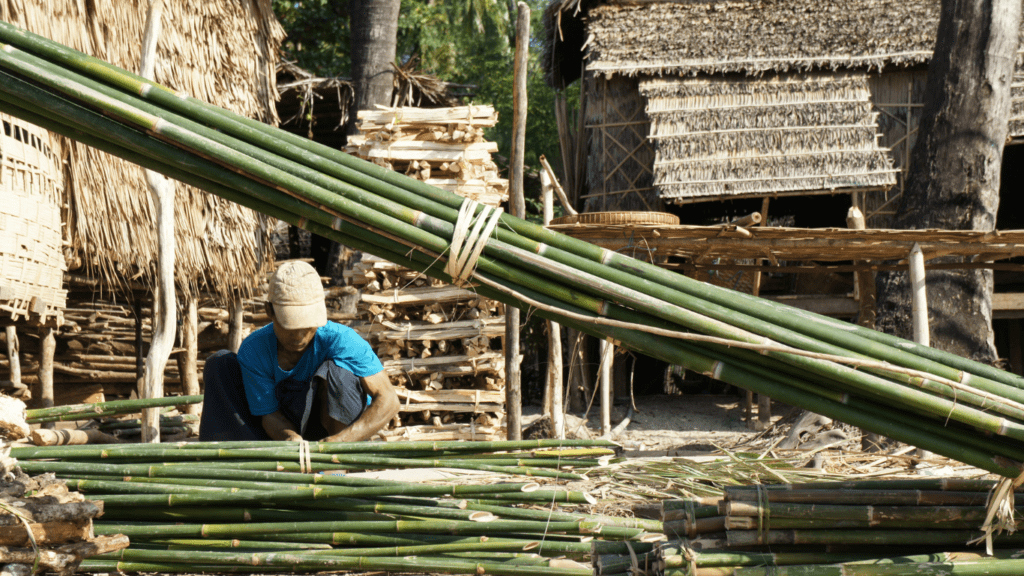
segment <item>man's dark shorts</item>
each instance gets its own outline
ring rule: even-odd
[[[303,382],[287,379],[277,385],[276,394],[280,410],[301,432],[304,439],[319,440],[327,436],[327,430],[320,421],[321,412],[319,386],[326,386],[327,410],[330,417],[346,425],[356,420],[367,406],[368,398],[358,377],[329,359],[320,365],[311,382]],[[235,353],[223,349],[208,357],[204,369],[204,404],[200,427],[200,441],[271,440],[262,426],[262,417],[252,415],[246,398],[240,366]]]

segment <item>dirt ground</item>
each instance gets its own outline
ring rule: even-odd
[[[783,433],[782,429],[770,430],[765,434],[748,429],[744,419],[742,397],[730,394],[702,394],[672,395],[659,394],[634,396],[635,407],[626,428],[614,438],[630,452],[640,452],[653,456],[661,455],[665,456],[712,452],[721,449],[729,449]],[[596,405],[591,408],[586,425],[591,438],[601,435],[600,407]],[[628,398],[618,398],[612,411],[611,422],[614,428],[629,414]],[[790,407],[776,403],[773,406],[773,422],[777,422],[791,411]],[[539,416],[539,406],[524,407],[524,422],[528,424]],[[578,417],[569,416],[566,425],[567,434],[572,434],[581,421]]]

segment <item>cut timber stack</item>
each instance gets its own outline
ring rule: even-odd
[[[362,291],[358,306],[362,321],[352,325],[373,347],[396,389],[402,404],[401,413],[391,427],[380,434],[386,439],[435,440],[503,440],[504,392],[504,356],[499,339],[504,333],[504,313],[500,303],[480,297],[476,293],[424,277],[418,273],[364,253],[362,261],[345,273],[349,283]]]
[[[9,447],[4,445],[0,449],[0,562],[4,573],[14,576],[29,576],[37,562],[40,572],[54,572],[64,575],[73,574],[84,558],[128,548],[129,538],[123,535],[94,536],[93,519],[103,513],[102,502],[86,501],[82,494],[68,491],[65,481],[56,479],[51,473],[29,478],[18,468],[16,460],[8,457]]]
[[[360,135],[351,136],[346,151],[382,166],[402,173],[437,187],[495,207],[508,198],[508,181],[499,177],[496,164],[491,160],[491,154],[497,152],[497,145],[484,139],[483,129],[497,124],[497,114],[492,106],[468,106],[462,107],[428,109],[416,108],[384,108],[358,112]]]
[[[504,440],[504,357],[500,339],[504,333],[504,312],[501,304],[366,254],[363,260],[345,273],[347,283],[362,290],[359,308],[364,323],[353,326],[372,344],[397,390],[403,407],[397,421],[381,435],[388,439],[437,440]],[[508,181],[498,177],[497,167],[490,158],[497,145],[484,139],[483,129],[497,124],[497,114],[491,105],[433,109],[380,107],[358,113],[360,135],[351,137],[347,151],[375,163],[484,204],[495,206],[508,199]]]

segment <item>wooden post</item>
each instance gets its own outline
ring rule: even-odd
[[[157,270],[157,283],[154,295],[152,335],[150,349],[146,359],[143,381],[142,398],[162,398],[164,394],[164,373],[170,354],[173,349],[176,322],[174,272],[175,255],[174,212],[175,182],[159,173],[146,169],[145,177],[156,208],[156,222],[158,241]],[[157,44],[161,33],[163,0],[150,0],[143,42],[139,75],[150,80],[155,80],[155,65]],[[141,441],[148,443],[160,442],[159,408],[142,409]]]
[[[923,253],[919,244],[915,243],[909,255],[909,263],[912,292],[912,313],[914,341],[919,344],[930,346],[930,341],[926,287],[926,277]]]
[[[550,419],[554,436],[560,439],[565,437],[564,423],[563,392],[563,374],[561,336],[561,328],[558,323],[548,321],[548,363],[546,395],[550,400],[550,407],[546,402],[545,409],[550,409]],[[553,216],[553,193],[554,185],[549,166],[541,157],[545,168],[541,173],[543,209],[543,221],[545,225],[549,224]]]
[[[612,381],[612,367],[614,355],[614,345],[606,340],[603,339],[599,341],[600,358],[599,373],[599,382],[601,401],[601,435],[604,437],[610,437],[611,431]]]
[[[511,149],[509,212],[514,216],[525,217],[525,202],[523,190],[524,154],[527,111],[527,68],[530,33],[530,9],[526,3],[519,2],[516,29],[516,44],[514,58],[513,117],[513,133]],[[505,368],[506,380],[507,440],[518,440],[522,438],[521,414],[522,410],[520,363],[522,359],[519,345],[520,316],[518,308],[506,306]]]
[[[184,349],[177,357],[177,362],[183,395],[197,395],[201,393],[198,378],[198,303],[195,295],[190,295],[184,300],[181,336],[181,345]],[[200,414],[201,404],[188,404],[185,411],[190,414]]]
[[[241,344],[243,339],[244,317],[244,306],[242,298],[240,294],[235,292],[229,305],[229,321],[228,348],[233,352],[237,353]]]
[[[876,313],[876,297],[874,275],[870,270],[861,272],[854,272],[855,286],[855,294],[859,307],[857,319],[857,324],[873,329],[875,325]],[[879,451],[882,445],[882,435],[862,429],[861,448],[865,451]],[[848,228],[860,230],[866,229],[866,220],[860,208],[855,204],[848,209],[847,222]]]
[[[877,311],[876,306],[876,296],[874,276],[870,270],[861,272],[854,272],[856,296],[859,304],[857,323],[862,326],[874,328]],[[866,229],[865,217],[860,209],[856,206],[850,206],[847,217],[848,228],[861,230]],[[856,262],[860,264],[865,262]]]
[[[14,325],[5,327],[7,355],[9,362],[9,370],[10,380],[14,389],[20,388],[21,382],[20,347],[16,328]]]
[[[38,373],[39,385],[39,407],[45,408],[54,407],[53,373],[54,359],[56,346],[55,335],[55,328],[43,324],[39,329],[40,343],[41,347]],[[54,423],[45,423],[40,427],[49,429],[54,428]]]

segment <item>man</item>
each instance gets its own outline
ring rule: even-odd
[[[368,439],[385,426],[399,411],[399,401],[381,363],[369,345],[351,328],[327,320],[323,288],[319,276],[313,267],[303,262],[287,262],[279,267],[270,280],[267,310],[271,323],[255,331],[244,340],[237,355],[223,349],[208,358],[204,370],[205,396],[200,428],[200,440],[320,440],[330,442],[348,442]]]

